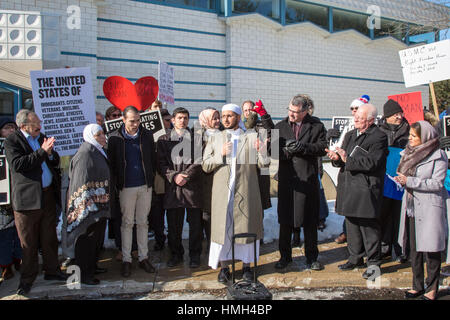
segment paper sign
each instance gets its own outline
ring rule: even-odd
[[[170,105],[174,105],[174,69],[164,62],[159,61],[159,100],[166,103]]]
[[[158,139],[158,138],[166,133],[164,127],[160,111],[158,110],[154,110],[139,114],[141,123],[145,128],[153,132],[155,143]],[[121,127],[123,123],[122,118],[106,121],[105,124],[106,132],[107,136],[113,132]]]
[[[30,71],[33,99],[35,111],[42,122],[41,127],[41,131],[49,137],[55,137],[54,150],[58,152],[60,156],[69,156],[75,154],[79,147],[83,142],[83,130],[86,125],[92,123],[96,123],[95,110],[90,68],[66,68],[62,69]]]
[[[5,155],[0,155],[0,205],[10,204],[10,183],[9,168],[7,160]]]
[[[450,136],[450,116],[445,116],[443,117],[444,129],[444,135],[446,136]]]
[[[395,95],[388,96],[388,99],[392,99],[396,101],[400,105],[404,112],[404,116],[408,122],[410,124],[414,123],[418,121],[424,120],[421,92],[410,92],[412,93],[407,93]]]
[[[450,39],[447,39],[429,44],[399,51],[399,54],[402,68],[405,85],[405,87],[409,87],[450,79]]]
[[[332,138],[330,139],[330,143],[329,150],[334,151],[336,147],[341,147],[346,133],[349,131],[354,129],[354,118],[351,116],[335,116],[332,120],[332,128],[337,129],[341,134],[339,138]]]

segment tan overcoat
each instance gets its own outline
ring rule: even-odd
[[[234,234],[245,233],[256,233],[257,239],[261,239],[263,235],[263,219],[257,172],[257,167],[267,167],[270,163],[270,157],[264,156],[254,150],[254,143],[257,138],[256,133],[244,133],[242,130],[237,149],[237,159],[233,209],[234,225]],[[228,139],[226,130],[217,133],[209,138],[204,151],[202,167],[206,173],[214,172],[212,188],[211,221],[211,241],[224,245],[226,231],[225,229],[226,223],[231,165],[230,159],[221,156],[222,145]],[[251,238],[238,238],[235,243],[243,244],[252,242]]]

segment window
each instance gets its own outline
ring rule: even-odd
[[[274,19],[278,21],[280,18],[280,9],[279,0],[233,0],[233,13],[247,13],[256,12],[267,17]]]
[[[337,9],[333,8],[333,31],[340,31],[344,30],[353,29],[367,36],[370,36],[369,29],[367,25],[368,15]]]
[[[14,117],[14,102],[15,96],[14,92],[11,91],[0,87],[0,114],[1,116],[5,116]]]
[[[375,38],[386,36],[391,36],[403,42],[408,31],[408,24],[403,22],[391,20],[389,19],[381,18],[381,28],[379,29],[374,29]]]
[[[324,6],[315,5],[297,1],[293,0],[286,0],[286,23],[289,24],[301,22],[305,21],[309,21],[328,30],[328,8]]]
[[[194,7],[206,9],[215,9],[215,0],[163,0],[165,1],[160,1],[167,4],[181,5],[180,6]]]

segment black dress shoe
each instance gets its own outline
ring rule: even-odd
[[[436,297],[433,299],[427,297],[427,296],[424,295],[420,298],[423,300],[430,301],[432,301],[436,300]]]
[[[95,273],[96,274],[100,274],[105,273],[107,272],[107,268],[103,268],[96,266]]]
[[[69,275],[69,274],[61,272],[62,271],[57,271],[57,273],[55,274],[45,274],[44,276],[44,280],[52,280],[61,281],[65,281],[68,279]]]
[[[123,262],[122,264],[121,271],[121,275],[124,277],[129,277],[131,274],[131,268],[132,264],[129,262]]]
[[[338,266],[339,269],[343,271],[347,271],[352,270],[356,268],[361,268],[365,267],[365,264],[363,262],[357,263],[359,264],[354,264],[348,261],[345,264],[339,265]]]
[[[29,293],[31,289],[32,285],[33,284],[20,283],[16,293],[18,294],[16,295],[25,295]]]
[[[160,251],[164,249],[164,243],[157,243],[159,242],[155,243],[154,247],[154,251]]]
[[[423,290],[421,290],[415,293],[409,292],[410,291],[405,291],[405,298],[407,299],[411,299],[416,298],[424,294],[426,292]]]
[[[253,281],[254,279],[253,273],[251,268],[249,267],[244,267],[243,270],[243,280],[249,281]]]
[[[183,260],[181,257],[177,256],[172,256],[169,261],[168,260],[167,266],[171,268],[176,266],[180,264]]]
[[[100,280],[95,278],[90,278],[92,279],[82,279],[81,282],[82,284],[91,285],[96,285],[100,284]]]
[[[218,276],[218,282],[225,284],[227,284],[231,279],[231,274],[229,268],[221,268],[221,269]]]
[[[196,268],[200,267],[200,257],[192,257],[190,260],[190,262],[189,267],[192,268]]]
[[[148,259],[145,259],[139,262],[139,267],[143,269],[148,273],[152,273],[156,272],[156,270],[152,264],[150,263]]]
[[[282,258],[275,264],[275,268],[278,269],[283,269],[287,267],[288,266],[291,261],[292,263],[292,258],[288,259],[289,258]]]

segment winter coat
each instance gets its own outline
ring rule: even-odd
[[[419,252],[439,252],[445,250],[446,240],[448,233],[448,222],[446,201],[448,197],[444,184],[447,168],[447,156],[443,150],[438,149],[417,165],[415,175],[407,177],[406,188],[412,191],[413,197],[413,208],[415,221],[416,243],[416,250]],[[407,192],[405,191],[402,203],[400,227],[398,241],[404,248],[408,239],[405,230],[405,223],[407,218],[406,209],[406,202]]]
[[[339,214],[347,217],[370,218],[378,218],[381,205],[381,201],[383,193],[384,177],[386,169],[386,160],[388,152],[388,141],[387,137],[376,125],[372,125],[363,133],[357,136],[357,129],[353,129],[346,134],[341,148],[347,152],[347,159],[345,164],[340,158],[338,161],[332,161],[332,165],[340,168],[338,177],[336,207],[335,211]],[[349,156],[357,145],[366,151],[355,152],[353,156]]]
[[[258,167],[258,179],[260,191],[262,205],[262,209],[265,210],[271,208],[270,185],[270,175],[266,174],[262,175],[260,170]],[[274,124],[270,115],[267,114],[260,117],[262,118],[257,120],[253,128],[247,128],[250,130],[254,128],[258,134],[261,129],[267,130],[267,137],[265,138],[270,138],[270,130],[274,128]],[[270,143],[268,143],[268,150],[269,152]]]
[[[201,166],[201,153],[202,147],[201,143],[202,136],[194,135],[189,129],[185,131],[185,135],[180,138],[174,129],[169,133],[164,135],[159,138],[157,144],[158,171],[165,180],[165,192],[163,204],[164,209],[187,208],[202,208],[203,204],[203,183],[202,185],[203,174]],[[177,185],[174,180],[174,176],[181,173],[188,175],[188,182],[182,186]],[[183,154],[179,152],[175,154],[180,155],[179,163],[174,163],[172,157],[172,150],[176,147],[184,151],[190,149],[190,154]],[[181,149],[182,144],[187,144],[185,149]],[[185,158],[181,161],[181,157]]]
[[[125,149],[125,144],[126,138],[123,136],[124,124],[117,130],[111,133],[108,139],[107,154],[111,169],[111,184],[117,188],[117,192],[121,191],[125,185],[126,164]],[[156,148],[152,132],[141,125],[139,127],[139,133],[141,156],[143,164],[143,168],[145,176],[145,180],[148,187],[153,187],[156,170]]]
[[[97,222],[102,218],[110,218],[110,170],[108,161],[98,149],[88,142],[84,142],[80,147],[70,162],[69,171],[69,184],[67,202],[67,207],[63,215],[62,238],[62,249],[66,257],[75,258],[75,244],[79,236],[85,234],[89,226]]]
[[[305,144],[305,151],[300,154],[294,154],[292,158],[287,158],[282,149],[285,145],[287,140],[295,139],[295,135],[288,118],[285,119],[276,124],[275,129],[279,129],[279,153],[280,159],[278,173],[278,223],[285,224],[294,227],[300,227],[305,221],[313,224],[317,224],[319,219],[319,213],[320,199],[319,195],[320,187],[318,178],[319,174],[318,163],[318,157],[322,157],[326,154],[325,149],[327,147],[326,134],[326,130],[322,122],[317,118],[308,114],[304,117],[298,140]]]
[[[263,238],[263,220],[261,202],[258,179],[257,167],[268,167],[270,163],[270,157],[263,158],[259,153],[257,159],[250,159],[250,149],[257,138],[256,133],[242,133],[237,148],[237,159],[245,154],[245,159],[236,164],[236,172],[233,207],[234,233],[253,233],[257,235],[257,239]],[[210,137],[204,151],[202,168],[207,173],[214,172],[212,188],[211,213],[211,241],[220,244],[224,244],[226,233],[225,229],[228,205],[228,196],[229,190],[231,165],[226,163],[221,154],[222,146],[227,138],[227,134],[225,130]],[[254,240],[250,238],[239,238],[235,242],[242,244],[249,243]]]
[[[42,174],[42,169],[41,165],[45,161],[52,175],[52,182],[56,204],[61,207],[61,172],[59,166],[60,157],[56,151],[52,151],[52,161],[42,147],[34,152],[21,130],[17,130],[8,136],[5,142],[5,149],[6,157],[10,167],[11,180],[11,192],[12,206],[15,211],[32,210],[43,209]],[[41,133],[37,140],[41,146],[46,136]]]
[[[402,121],[398,126],[389,125],[389,124],[385,122],[379,124],[379,129],[387,135],[388,139],[388,147],[394,147],[404,149],[408,143],[409,131],[410,127],[406,119],[404,117]]]

